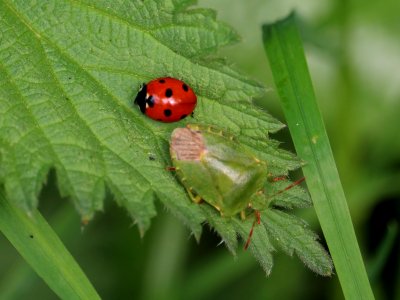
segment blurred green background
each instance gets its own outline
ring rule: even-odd
[[[298,13],[309,65],[318,101],[322,110],[361,249],[377,299],[400,299],[400,239],[399,235],[400,205],[400,6],[399,0],[373,1],[350,0],[326,1],[299,0],[285,1],[200,0],[198,6],[213,8],[218,12],[218,17],[235,28],[243,38],[241,43],[224,49],[220,54],[240,69],[269,87],[267,110],[284,122],[268,64],[261,41],[261,25],[285,16],[294,8]],[[275,265],[271,275],[268,279],[249,253],[240,252],[237,259],[233,258],[220,242],[220,238],[206,227],[199,246],[186,228],[171,217],[162,206],[147,235],[142,239],[125,211],[108,199],[104,213],[99,213],[93,221],[82,231],[79,218],[71,203],[61,198],[54,186],[56,180],[52,173],[41,195],[40,208],[104,299],[243,299],[247,297],[253,299],[344,299],[337,278],[321,278],[305,268],[299,260],[279,253],[275,257]],[[56,299],[55,295],[28,266],[4,237],[0,235],[0,299]],[[311,208],[297,212],[307,220],[323,239],[315,214]],[[275,136],[283,142],[282,147],[292,149],[288,130],[284,130]]]

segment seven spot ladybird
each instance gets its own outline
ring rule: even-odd
[[[143,85],[143,86],[138,93],[135,100],[135,104],[139,105],[141,112],[145,114],[152,119],[163,122],[175,122],[180,120],[191,114],[192,114],[197,102],[197,98],[194,92],[187,84],[180,80],[169,77],[164,77],[155,79]]]

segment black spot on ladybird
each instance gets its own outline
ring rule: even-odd
[[[189,88],[188,87],[184,82],[182,86],[182,87],[185,92],[188,92]]]
[[[168,88],[167,90],[166,88],[165,96],[168,98],[172,96],[173,94],[172,89]]]
[[[165,83],[165,80],[164,79],[160,79],[159,82],[160,83]]]
[[[146,100],[146,102],[151,108],[154,107],[155,102],[153,96],[149,96]]]
[[[184,114],[180,117],[181,120],[185,118],[185,117],[188,115]]]
[[[171,116],[172,112],[170,109],[165,109],[164,111],[164,115],[167,117]]]

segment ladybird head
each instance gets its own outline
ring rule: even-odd
[[[140,86],[140,89],[135,99],[134,103],[139,106],[140,110],[144,115],[146,111],[146,104],[147,98],[146,100],[147,92],[147,88],[146,84],[142,83],[144,84]]]

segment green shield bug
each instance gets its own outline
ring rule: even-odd
[[[197,125],[188,125],[184,128],[176,128],[171,135],[170,150],[173,168],[181,182],[188,192],[191,199],[197,203],[204,201],[216,208],[223,217],[231,217],[240,213],[243,219],[245,216],[245,210],[252,207],[262,193],[262,189],[268,177],[266,162],[259,159],[231,137],[219,131],[215,131],[210,127],[205,127]],[[252,227],[244,249],[246,249],[250,241],[253,229]],[[256,218],[254,222],[260,223],[260,213],[256,210]]]

